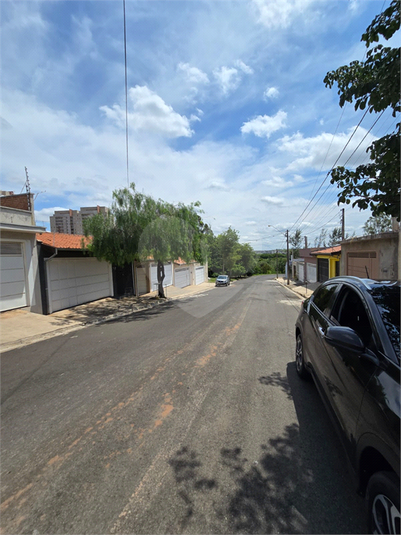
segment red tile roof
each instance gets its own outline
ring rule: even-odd
[[[64,249],[83,250],[82,240],[84,240],[84,246],[90,243],[90,239],[82,235],[77,235],[58,233],[44,232],[46,233],[36,234],[37,241],[41,242],[43,244],[55,248],[60,249]]]
[[[331,247],[319,250],[312,251],[310,254],[313,255],[329,255],[341,253],[341,245],[339,245],[337,246]]]

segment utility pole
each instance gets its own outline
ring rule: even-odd
[[[287,245],[287,285],[289,285],[289,232],[287,229],[286,233]]]
[[[341,219],[342,225],[342,240],[345,240],[345,210],[346,209],[342,208],[342,215]]]

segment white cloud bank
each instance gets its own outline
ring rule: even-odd
[[[252,133],[258,137],[264,137],[268,138],[275,132],[285,127],[286,123],[287,113],[281,110],[273,116],[263,115],[264,116],[259,116],[243,124],[240,131],[244,134],[248,134]]]
[[[172,107],[166,104],[162,98],[145,86],[136,86],[129,89],[129,96],[134,110],[128,114],[130,126],[134,131],[142,131],[164,135],[168,138],[187,137],[191,137],[194,133],[190,126],[190,120],[200,119],[194,116],[190,119],[183,115],[178,114]],[[107,106],[103,106],[99,109],[110,119],[120,127],[124,127],[125,123],[125,110],[120,106],[116,104],[111,107]]]

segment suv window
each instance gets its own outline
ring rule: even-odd
[[[363,302],[359,295],[353,290],[345,286],[341,291],[332,313],[332,318],[336,320],[339,325],[349,327],[353,329],[358,334],[365,346],[372,347],[373,339],[372,340],[373,333],[367,312]]]
[[[333,295],[338,285],[336,284],[328,284],[330,285],[321,286],[316,292],[314,296],[313,301],[314,305],[322,312],[326,315],[328,315],[330,302]]]
[[[391,342],[398,357],[400,360],[400,289],[398,286],[386,287],[376,287],[372,289],[371,294],[380,312],[384,324]]]

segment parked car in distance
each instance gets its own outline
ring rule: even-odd
[[[219,275],[216,279],[215,286],[226,286],[230,285],[230,279],[228,275]]]
[[[338,430],[352,466],[358,490],[366,499],[369,533],[400,533],[400,296],[401,282],[381,282],[349,276],[331,278],[319,286],[310,298],[303,302],[296,324],[296,368],[299,376],[305,379],[312,376],[319,392]]]

